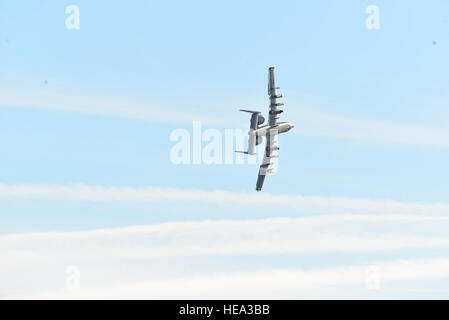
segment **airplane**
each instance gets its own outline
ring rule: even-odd
[[[265,119],[259,111],[241,110],[239,111],[250,113],[252,114],[250,122],[250,126],[248,142],[248,152],[235,151],[249,155],[256,155],[256,146],[260,145],[263,141],[263,137],[266,137],[266,145],[263,160],[259,170],[256,186],[256,191],[261,192],[266,175],[275,173],[271,160],[280,156],[274,152],[279,150],[277,143],[277,136],[282,133],[290,131],[294,126],[288,122],[278,122],[279,117],[277,116],[284,112],[279,107],[285,104],[278,102],[278,99],[282,98],[282,94],[278,94],[277,91],[280,87],[276,87],[275,74],[275,68],[270,66],[268,76],[268,92],[270,103],[268,117],[268,124],[264,125]]]

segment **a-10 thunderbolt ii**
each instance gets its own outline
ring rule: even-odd
[[[283,97],[276,92],[280,87],[276,87],[275,74],[275,68],[270,66],[268,77],[268,92],[270,103],[268,117],[268,124],[264,125],[265,119],[259,111],[239,110],[243,112],[247,112],[252,114],[250,122],[250,126],[248,142],[248,151],[243,153],[250,155],[256,155],[256,146],[260,145],[263,141],[263,137],[266,137],[266,145],[263,160],[259,170],[259,171],[256,187],[257,192],[261,191],[266,175],[275,173],[272,160],[279,157],[275,152],[279,150],[277,143],[277,136],[281,133],[287,132],[295,126],[288,122],[278,122],[279,116],[283,111],[279,107],[285,105],[277,100]]]

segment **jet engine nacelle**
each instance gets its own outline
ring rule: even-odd
[[[257,111],[245,110],[241,110],[239,111],[250,113],[252,114],[250,122],[250,129],[255,130],[261,125],[265,122],[265,118]]]
[[[256,131],[259,127],[261,125],[265,122],[265,118],[257,111],[243,110],[239,110],[243,112],[251,113],[250,128],[248,142],[248,152],[246,152],[250,155],[255,155],[256,153],[256,146],[262,143],[263,139],[262,137],[258,136],[257,135]]]
[[[249,134],[248,143],[248,153],[249,155],[253,155],[256,154],[256,145],[258,138],[255,130],[251,129],[248,134]]]

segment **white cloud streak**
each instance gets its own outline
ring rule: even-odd
[[[34,200],[94,201],[123,204],[185,201],[228,205],[232,203],[256,209],[263,206],[281,215],[286,210],[298,210],[309,215],[297,218],[277,218],[242,220],[225,220],[190,222],[169,222],[160,224],[88,231],[15,234],[0,235],[0,278],[4,297],[59,298],[213,298],[332,298],[371,297],[365,286],[368,265],[354,265],[306,268],[299,263],[290,268],[270,268],[247,265],[245,270],[238,270],[221,265],[219,257],[239,260],[245,257],[264,257],[276,260],[282,257],[303,256],[306,260],[334,253],[358,254],[365,253],[376,254],[414,249],[434,249],[447,250],[449,243],[447,232],[449,226],[448,205],[315,197],[246,194],[218,191],[214,192],[191,190],[148,188],[124,188],[78,185],[16,185],[0,184],[0,199],[12,201]],[[382,288],[393,288],[395,283],[407,283],[411,280],[441,279],[449,277],[448,259],[439,259],[394,261],[374,263],[382,272]],[[70,265],[80,266],[82,273],[82,290],[73,292],[64,291],[65,268]],[[343,288],[347,296],[340,295]]]
[[[266,193],[243,193],[223,191],[210,191],[183,189],[148,187],[120,187],[92,186],[81,184],[66,185],[56,184],[51,185],[37,184],[10,184],[0,183],[0,199],[7,200],[41,200],[84,201],[115,203],[152,203],[165,202],[169,200],[176,200],[176,202],[203,203],[211,203],[225,206],[234,205],[252,208],[251,212],[261,209],[272,209],[274,215],[282,215],[284,209],[290,212],[301,212],[311,214],[363,213],[430,214],[449,214],[449,204],[441,203],[425,203],[403,202],[388,200],[376,200],[289,195],[277,195]]]
[[[154,107],[145,103],[119,99],[104,99],[84,96],[70,95],[59,93],[32,90],[28,89],[26,95],[18,94],[14,91],[10,91],[6,89],[0,90],[0,106],[5,107],[15,107],[56,111],[72,112],[102,116],[107,116],[121,118],[134,119],[175,124],[181,124],[192,123],[193,120],[200,120],[209,123],[217,124],[218,122],[213,118],[203,114],[194,115],[168,108],[165,106]]]
[[[151,103],[134,101],[127,99],[108,99],[46,91],[44,90],[22,89],[28,91],[25,95],[9,88],[2,88],[0,92],[0,107],[20,107],[58,111],[65,111],[123,118],[136,119],[180,125],[186,125],[190,127],[193,120],[201,120],[205,125],[224,126],[236,128],[236,117],[228,112],[237,112],[238,102],[227,101],[209,102],[223,107],[217,108],[202,108],[203,112],[193,113],[187,113],[178,107],[156,106]],[[429,147],[444,148],[449,148],[449,130],[444,127],[416,124],[397,123],[381,121],[375,121],[359,118],[354,118],[314,111],[309,108],[295,108],[290,106],[289,116],[288,120],[295,124],[295,129],[291,132],[303,135],[330,137],[378,143],[413,145]],[[224,113],[217,113],[217,110],[229,110]],[[234,104],[235,109],[228,109]]]
[[[396,285],[409,281],[440,279],[447,279],[449,275],[449,259],[432,259],[400,260],[376,263],[379,291],[375,292],[370,291],[367,284],[370,279],[370,265],[353,265],[338,267],[307,269],[292,268],[286,269],[268,269],[249,272],[239,272],[219,273],[211,275],[194,275],[163,279],[159,278],[154,278],[143,281],[123,283],[114,285],[92,286],[85,287],[78,291],[59,290],[38,292],[27,298],[48,299],[164,299],[228,299],[309,299],[313,298],[340,299],[360,299],[372,297],[385,297],[394,292]]]
[[[62,232],[0,235],[0,266],[4,267],[31,263],[35,265],[51,263],[55,261],[113,261],[168,258],[175,257],[252,255],[257,256],[280,255],[317,254],[336,252],[369,252],[418,248],[442,248],[449,247],[449,237],[441,230],[449,228],[449,218],[414,215],[328,215],[316,217],[264,219],[257,220],[233,221],[172,222],[163,224],[78,232]]]
[[[449,131],[446,127],[442,127],[417,124],[396,123],[384,121],[376,121],[359,118],[353,118],[330,114],[317,113],[303,108],[301,113],[293,112],[293,118],[291,122],[295,123],[295,128],[293,132],[300,134],[311,136],[316,136],[331,137],[361,141],[391,144],[399,144],[440,148],[449,148]]]

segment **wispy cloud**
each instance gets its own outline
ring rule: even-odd
[[[100,286],[90,285],[77,291],[57,290],[42,290],[33,294],[24,296],[29,298],[46,299],[64,298],[73,299],[194,299],[250,299],[308,299],[312,298],[345,299],[356,299],[394,296],[401,284],[411,281],[442,279],[449,277],[449,259],[417,259],[415,260],[399,260],[384,262],[377,262],[375,266],[378,271],[376,275],[379,286],[379,291],[370,291],[367,284],[370,280],[370,265],[352,265],[337,267],[306,269],[297,268],[281,269],[265,269],[248,272],[231,272],[206,275],[197,274],[167,278],[148,277],[142,281],[115,283],[105,283]],[[413,298],[413,293],[402,289],[401,297]],[[17,298],[24,297],[18,294]]]
[[[267,207],[278,218],[235,220],[219,220],[180,222],[168,222],[159,224],[75,232],[55,232],[0,235],[0,280],[5,297],[60,298],[202,298],[298,298],[320,297],[341,298],[342,287],[349,297],[370,297],[372,292],[365,288],[370,264],[375,264],[381,275],[383,292],[380,296],[385,298],[396,283],[406,284],[410,281],[449,278],[449,263],[447,258],[422,260],[419,256],[420,249],[447,250],[449,241],[446,231],[449,227],[448,204],[426,204],[286,195],[262,195],[230,192],[151,188],[125,188],[79,185],[16,185],[0,184],[0,199],[9,201],[38,200],[87,201],[130,204],[163,202],[211,203],[215,206],[232,203],[256,210],[260,207]],[[242,269],[233,267],[235,263],[223,265],[223,261],[236,261],[256,258],[274,261],[294,256],[304,258],[286,268],[280,267],[272,268],[255,263],[247,265]],[[67,267],[73,265],[81,269],[81,290],[72,292],[64,289]],[[370,253],[368,261],[353,265],[347,263],[335,265],[335,259],[329,260],[329,256],[342,255],[353,256]],[[400,252],[408,252],[409,260],[395,260],[383,263],[378,257],[395,255]],[[290,218],[282,217],[282,213],[291,210],[302,212],[305,216]],[[326,262],[327,267],[311,264],[311,260]]]
[[[81,262],[109,260],[118,261],[130,259],[152,259],[176,257],[241,255],[286,255],[313,254],[335,252],[367,252],[421,248],[436,248],[449,247],[449,238],[442,230],[443,226],[449,227],[449,218],[412,215],[364,215],[360,216],[349,214],[345,215],[328,215],[316,217],[264,219],[240,221],[232,221],[172,222],[163,224],[100,230],[75,232],[16,234],[0,236],[0,266],[7,266],[31,263],[35,265],[40,264],[51,263],[56,257],[60,260]]]
[[[294,132],[305,135],[316,136],[331,137],[361,141],[392,144],[400,144],[441,148],[449,148],[449,130],[445,127],[417,124],[397,123],[377,120],[377,121],[360,118],[342,116],[335,114],[326,114],[314,112],[309,109],[303,108],[301,113],[293,111],[293,119],[290,120],[295,123],[295,128]]]
[[[401,202],[390,200],[376,200],[341,198],[305,196],[299,195],[278,195],[266,193],[261,194],[255,193],[244,193],[224,191],[209,191],[190,189],[183,189],[148,187],[113,187],[78,184],[69,185],[55,184],[51,185],[41,184],[10,184],[0,183],[0,199],[9,200],[20,200],[24,199],[76,201],[87,201],[117,203],[148,203],[163,202],[169,200],[175,200],[179,202],[202,203],[212,203],[224,205],[238,204],[243,207],[251,207],[253,212],[256,208],[277,208],[271,212],[275,215],[282,214],[281,208],[286,208],[290,212],[301,212],[309,214],[328,214],[351,213],[368,214],[372,213],[421,214],[449,214],[449,204],[441,203],[427,203]]]
[[[209,101],[213,108],[205,106],[201,108],[195,107],[196,112],[185,112],[186,107],[163,105],[159,103],[136,101],[132,99],[96,97],[33,89],[23,89],[19,91],[5,87],[0,90],[0,107],[15,107],[84,113],[96,115],[135,119],[166,123],[190,127],[193,120],[199,120],[210,126],[214,126],[234,128],[240,126],[242,122],[236,122],[235,115],[241,101]],[[290,102],[288,120],[295,123],[295,129],[291,132],[303,135],[329,137],[378,143],[411,145],[442,148],[449,148],[449,130],[445,127],[418,124],[410,124],[370,120],[314,111],[312,108],[306,108],[299,103]],[[27,94],[22,94],[22,90],[26,90]],[[231,110],[228,106],[235,106]]]
[[[124,100],[119,98],[113,99],[52,92],[41,90],[27,89],[25,95],[4,88],[0,90],[0,107],[13,107],[48,110],[72,112],[103,116],[142,120],[157,122],[176,124],[191,124],[193,120],[200,120],[209,123],[215,124],[220,122],[209,116],[204,114],[190,114],[165,106],[159,105],[155,106],[147,103],[134,101],[128,99]]]

